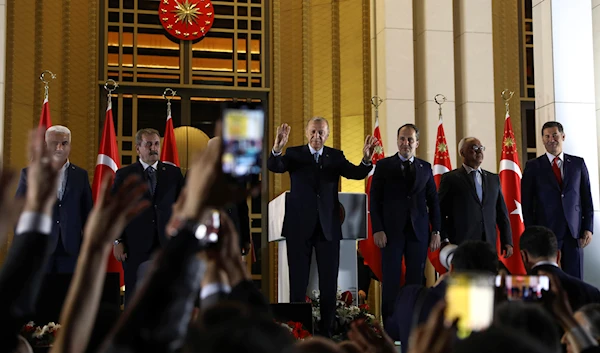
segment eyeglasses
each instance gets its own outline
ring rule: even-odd
[[[472,147],[473,151],[477,152],[482,151],[480,152],[484,152],[486,148],[484,147],[486,146],[480,145],[482,146],[473,145]]]

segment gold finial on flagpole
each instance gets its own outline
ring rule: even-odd
[[[170,88],[166,88],[163,93],[163,99],[167,99],[167,115],[168,117],[171,116],[171,99],[173,99],[175,97],[176,93],[176,91]],[[170,97],[166,95],[170,92]]]
[[[439,108],[439,118],[441,121],[442,117],[442,106],[446,101],[447,100],[445,96],[442,94],[437,94],[434,98],[435,103],[438,104]]]
[[[509,112],[509,100],[513,98],[514,92],[515,91],[511,91],[508,89],[506,89],[502,91],[501,96],[505,103],[505,107],[507,115]]]
[[[383,100],[378,96],[373,96],[371,99],[371,103],[374,107],[376,115],[376,122],[378,119],[379,108],[383,102]]]
[[[44,96],[44,100],[48,99],[49,91],[49,82],[51,81],[46,80],[45,75],[48,74],[50,75],[50,79],[56,79],[56,75],[51,72],[52,71],[46,70],[42,72],[40,76],[40,80],[44,83],[45,92]]]

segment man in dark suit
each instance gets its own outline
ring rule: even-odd
[[[239,235],[239,243],[242,255],[246,255],[250,251],[251,245],[251,241],[249,211],[246,199],[242,201],[237,203],[229,204],[225,209],[232,221]]]
[[[520,238],[520,251],[523,262],[528,274],[532,275],[536,275],[539,271],[543,271],[554,274],[560,281],[568,296],[573,311],[577,310],[584,305],[592,303],[600,303],[600,291],[595,287],[582,281],[575,277],[568,274],[559,268],[558,264],[562,253],[558,249],[557,240],[555,235],[550,229],[542,226],[531,226],[526,228]]]
[[[459,150],[462,157],[463,165],[453,171],[443,174],[439,188],[440,206],[442,217],[442,233],[450,243],[459,245],[466,240],[481,240],[486,241],[495,248],[497,240],[496,225],[500,231],[501,255],[506,258],[513,254],[512,233],[506,205],[504,200],[498,175],[482,169],[480,166],[483,161],[485,148],[477,138],[468,137],[462,139],[459,144]]]
[[[71,163],[68,158],[71,150],[71,133],[69,129],[60,125],[54,125],[46,130],[45,137],[46,146],[50,150],[53,161],[62,165],[59,175],[57,194],[57,200],[54,206],[52,225],[52,231],[50,235],[48,251],[52,254],[47,264],[46,273],[73,273],[75,268],[82,240],[83,229],[90,211],[93,205],[91,189],[87,171]],[[23,168],[21,172],[17,193],[17,197],[23,197],[27,191],[27,168]]]
[[[413,156],[419,144],[419,130],[414,124],[405,124],[398,129],[397,136],[398,153],[378,161],[372,181],[370,193],[370,206],[373,236],[375,244],[382,249],[382,315],[384,319],[393,311],[394,302],[399,290],[403,256],[406,264],[406,284],[423,284],[424,270],[428,244],[433,252],[440,246],[440,212],[437,192],[430,163]],[[430,234],[430,222],[433,227]]]
[[[543,155],[533,160],[527,162],[523,174],[521,186],[522,194],[522,209],[525,226],[540,225],[550,228],[556,236],[558,247],[562,255],[561,266],[565,272],[578,278],[583,278],[583,249],[592,241],[593,223],[593,207],[588,170],[583,159],[579,157],[563,153],[562,146],[565,136],[562,124],[555,121],[544,123],[542,130],[543,143],[547,152]]]
[[[117,171],[113,189],[117,190],[119,186],[129,175],[136,174],[148,183],[149,188],[143,197],[151,202],[151,206],[142,212],[130,222],[120,238],[115,240],[113,252],[115,258],[123,263],[125,286],[125,303],[127,304],[132,297],[135,290],[140,266],[145,269],[153,251],[166,244],[165,227],[171,217],[172,207],[177,199],[184,182],[180,168],[159,161],[160,145],[160,136],[157,130],[151,129],[141,129],[136,134],[136,150],[139,157],[138,161]],[[140,272],[139,277],[144,275]]]
[[[358,180],[365,178],[371,170],[371,158],[375,145],[375,137],[367,136],[363,150],[363,159],[360,165],[355,166],[346,159],[342,151],[324,146],[325,142],[329,135],[329,128],[327,120],[321,117],[311,118],[307,125],[306,134],[308,145],[287,148],[285,155],[281,153],[288,140],[290,131],[289,125],[284,124],[277,129],[277,135],[272,152],[267,162],[268,170],[277,173],[290,172],[291,188],[286,200],[286,209],[282,233],[286,237],[290,282],[290,302],[305,302],[313,246],[314,246],[318,265],[321,311],[320,333],[329,335],[335,315],[335,310],[341,234],[340,209],[338,194],[340,176]]]

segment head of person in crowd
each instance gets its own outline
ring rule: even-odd
[[[563,145],[565,138],[564,130],[562,124],[556,121],[545,122],[542,128],[542,138],[544,146],[547,152],[555,156],[561,155],[559,154],[562,153]]]
[[[481,165],[484,159],[485,146],[483,146],[480,140],[474,137],[466,137],[461,139],[458,146],[459,152],[462,158],[462,163],[474,169],[478,169]]]
[[[552,230],[542,226],[530,226],[525,229],[521,236],[519,241],[521,258],[528,273],[530,273],[534,265],[540,262],[560,263],[560,252],[558,248],[556,237],[552,231]]]
[[[186,346],[183,352],[226,353],[280,353],[289,350],[294,342],[293,338],[289,331],[276,322],[269,316],[258,313],[243,305],[236,303],[223,301],[201,313],[198,321],[190,327],[187,337]]]
[[[329,126],[328,122],[325,118],[321,117],[314,117],[307,122],[306,132],[306,136],[309,142],[309,144],[314,150],[318,151],[322,149],[326,141],[329,136]]]
[[[556,325],[552,316],[540,306],[532,303],[527,303],[520,301],[513,301],[500,303],[495,312],[494,323],[499,326],[513,329],[525,333],[541,347],[548,353],[558,353],[561,349],[558,330]]]
[[[416,150],[419,145],[419,129],[413,124],[408,123],[403,125],[398,129],[397,134],[397,144],[399,153],[403,158],[408,159],[412,158],[415,154]]]
[[[450,271],[452,272],[475,271],[487,272],[492,274],[496,274],[498,270],[498,256],[496,251],[488,242],[470,240],[463,243],[456,248],[451,264]]]
[[[67,127],[60,125],[54,125],[46,130],[45,135],[45,139],[46,145],[48,149],[52,154],[54,160],[62,165],[67,162],[70,154],[71,146],[71,131]]]
[[[146,128],[138,131],[135,136],[136,142],[136,151],[141,161],[149,165],[152,165],[158,161],[160,157],[160,135],[158,131],[150,128]]]
[[[483,352],[490,353],[504,353],[508,352],[515,353],[548,353],[544,346],[540,346],[536,339],[531,337],[527,332],[523,332],[507,327],[496,325],[492,325],[489,329],[477,333],[473,333],[467,338],[456,343],[451,353],[479,353]]]
[[[592,304],[588,304],[582,307],[574,313],[574,317],[577,322],[584,328],[588,330],[592,335],[595,340],[600,344],[600,304],[596,303]],[[565,334],[562,336],[561,343],[566,344],[567,353],[575,353],[574,349],[571,345]]]
[[[345,351],[338,345],[333,341],[329,339],[322,337],[313,337],[311,338],[297,342],[295,346],[295,352],[300,353],[344,353]]]

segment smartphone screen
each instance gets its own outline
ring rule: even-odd
[[[264,112],[261,106],[241,106],[237,107],[226,107],[223,111],[222,127],[223,133],[222,139],[223,143],[222,165],[223,173],[238,182],[253,182],[258,180],[258,176],[261,172],[262,149],[264,130]]]
[[[546,276],[513,276],[507,275],[505,278],[506,295],[508,299],[512,301],[516,300],[529,301],[533,302],[541,300],[542,296],[542,291],[549,291],[549,278]],[[496,276],[496,287],[501,287],[501,276]]]
[[[463,339],[469,336],[473,331],[480,331],[488,328],[493,319],[494,299],[494,277],[486,274],[468,273],[459,273],[451,275],[448,279],[448,285],[445,299],[447,304],[445,316],[448,322],[452,322],[458,317],[457,329],[457,334],[459,338]]]

